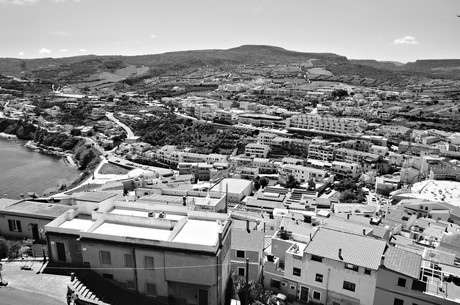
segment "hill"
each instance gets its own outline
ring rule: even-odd
[[[460,79],[460,59],[427,59],[423,60],[418,60],[414,62],[410,62],[405,64],[384,61],[368,60],[350,60],[351,63],[362,65],[385,70],[416,73],[431,78],[437,78]]]

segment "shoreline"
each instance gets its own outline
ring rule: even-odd
[[[12,140],[16,140],[14,141],[18,140],[17,136],[12,134],[8,134],[3,132],[0,132],[0,137],[1,139]]]

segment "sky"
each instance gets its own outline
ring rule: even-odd
[[[405,62],[426,59],[460,58],[460,12],[460,0],[247,0],[0,0],[0,57],[29,58],[64,57],[88,54],[107,55],[128,55],[155,54],[173,51],[207,49],[227,49],[246,44],[272,45],[300,52],[324,52],[340,54],[350,59],[370,59]]]

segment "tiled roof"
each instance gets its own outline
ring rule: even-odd
[[[384,266],[389,269],[408,276],[415,278],[419,277],[422,259],[421,255],[404,250],[400,248],[393,247],[389,247],[385,253]]]
[[[324,228],[320,228],[315,235],[313,239],[308,245],[305,252],[310,254],[319,256],[356,265],[375,270],[378,270],[381,261],[381,257],[384,251],[386,245],[385,241],[375,239],[359,235],[352,234],[331,230]],[[339,249],[342,249],[342,260],[339,256]]]
[[[265,241],[265,237],[264,232],[252,230],[249,234],[246,230],[238,229],[232,229],[231,236],[231,244],[233,249],[234,249],[259,252],[262,253],[264,247]]]

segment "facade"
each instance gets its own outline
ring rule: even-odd
[[[251,281],[259,282],[262,270],[263,262],[263,252],[265,237],[265,232],[253,230],[249,231],[242,229],[232,229],[231,256],[231,269],[237,276],[246,277],[246,273],[249,272],[248,277],[250,282]],[[248,266],[249,271],[246,268],[246,259],[249,259]]]
[[[313,139],[310,144],[308,150],[308,158],[311,159],[321,160],[326,161],[330,161],[334,160],[335,156],[335,149],[333,145],[330,145],[330,142],[326,140],[317,139]]]
[[[46,227],[52,261],[59,261],[76,258],[72,263],[82,262],[82,266],[90,267],[102,276],[123,288],[150,297],[173,297],[177,300],[189,304],[225,304],[225,296],[226,282],[230,274],[230,262],[231,224],[226,214],[199,212],[156,206],[154,213],[140,209],[132,211],[121,205],[104,206],[92,213],[91,219],[80,219],[78,213],[65,213]],[[73,244],[68,242],[73,240]]]
[[[353,134],[361,131],[367,126],[367,122],[365,120],[353,118],[345,118],[329,116],[324,116],[312,114],[293,115],[287,122],[287,128],[295,128],[328,132],[334,133],[347,134]]]
[[[234,203],[240,203],[243,198],[250,195],[253,190],[253,185],[252,181],[240,179],[225,178],[216,185],[210,189],[210,191],[226,193],[228,189],[228,201]]]
[[[15,202],[11,202],[5,206],[0,206],[0,235],[6,237],[21,239],[30,239],[37,243],[43,243],[45,240],[44,230],[46,225],[60,215],[69,210],[73,210],[74,207],[66,205],[28,201],[17,201]]]
[[[322,182],[329,176],[327,171],[323,169],[316,168],[311,166],[305,166],[299,165],[285,164],[280,167],[279,172],[279,182],[284,185],[288,180],[289,176],[292,175],[295,179],[301,183],[308,182],[311,178],[316,182]]]
[[[257,158],[266,158],[270,150],[270,146],[261,144],[254,143],[250,143],[246,145],[245,150],[245,154],[248,155],[253,156]]]
[[[400,305],[408,304],[431,305],[449,305],[458,304],[458,293],[460,290],[455,284],[442,281],[442,274],[440,270],[435,270],[429,267],[430,263],[428,261],[428,268],[422,270],[423,260],[421,255],[401,248],[389,247],[385,253],[381,268],[378,274],[374,304],[379,305],[393,304]],[[434,275],[436,280],[432,281],[429,274]]]

